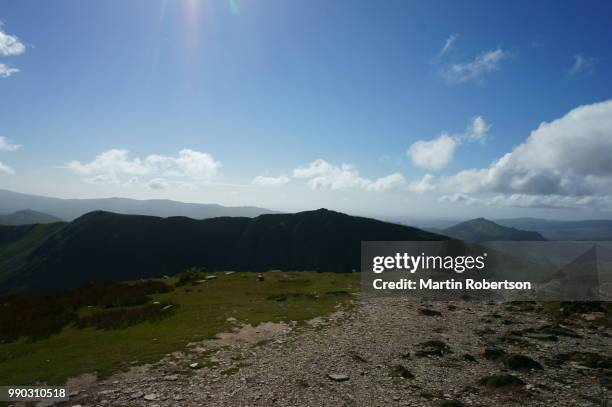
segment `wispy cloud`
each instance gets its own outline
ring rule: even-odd
[[[451,34],[445,41],[443,45],[438,54],[438,56],[442,56],[444,55],[451,50],[457,40],[459,36],[459,34],[455,33],[456,34]]]
[[[442,69],[442,75],[451,83],[463,83],[475,80],[480,80],[486,75],[498,70],[501,62],[509,57],[508,52],[501,49],[500,47],[496,49],[485,52],[477,56],[471,61],[459,63],[455,63],[447,66]]]
[[[11,152],[16,151],[22,149],[22,146],[17,144],[13,144],[11,141],[6,138],[2,136],[0,136],[0,152]]]
[[[8,175],[14,175],[15,173],[15,171],[10,167],[0,162],[0,173],[2,173]]]
[[[596,58],[592,58],[586,57],[582,54],[578,54],[574,56],[574,62],[568,72],[569,76],[587,75],[593,72],[594,66],[596,62]]]
[[[291,181],[287,176],[281,175],[276,177],[270,176],[257,176],[252,180],[252,184],[260,186],[269,187],[281,187],[289,183]]]
[[[474,117],[471,122],[468,128],[466,135],[467,139],[478,141],[482,143],[486,140],[487,135],[491,127],[491,125],[487,123],[483,117],[479,115]]]
[[[4,64],[0,63],[0,76],[1,78],[5,78],[9,77],[14,74],[19,72],[19,69],[15,68],[12,68]]]
[[[2,28],[2,24],[0,21],[0,56],[16,56],[22,54],[26,51],[26,47],[16,36],[5,33]],[[0,78],[7,78],[20,71],[19,69],[11,67],[3,63],[0,63]]]

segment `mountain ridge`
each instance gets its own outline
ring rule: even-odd
[[[151,199],[143,200],[115,197],[107,198],[65,199],[20,193],[0,188],[0,213],[9,213],[26,209],[45,213],[68,221],[73,220],[87,213],[98,210],[127,214],[158,216],[162,217],[177,216],[185,216],[195,219],[202,219],[223,216],[239,216],[254,217],[262,214],[279,213],[272,210],[251,206],[240,206],[232,207],[215,204],[209,204],[189,203],[164,199]]]
[[[466,221],[444,229],[439,232],[458,239],[474,241],[540,241],[547,240],[538,232],[522,230],[516,228],[503,226],[485,218],[481,217]]]
[[[418,229],[323,209],[292,214],[266,214],[255,217],[221,217],[199,220],[182,217],[163,218],[143,215],[128,215],[97,211],[82,216],[46,236],[26,257],[18,268],[0,271],[0,291],[49,291],[75,287],[92,282],[108,282],[130,280],[175,274],[194,266],[214,270],[263,271],[272,269],[287,270],[318,270],[345,273],[360,269],[360,255],[361,241],[374,240],[445,240],[449,238]]]

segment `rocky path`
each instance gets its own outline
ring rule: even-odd
[[[249,328],[219,340],[193,344],[187,352],[169,355],[157,364],[138,368],[96,383],[75,395],[67,405],[100,406],[433,406],[601,406],[606,397],[612,399],[612,330],[601,321],[607,316],[597,312],[578,315],[561,326],[553,325],[540,306],[533,304],[511,306],[493,303],[462,302],[448,303],[415,303],[396,298],[358,300],[354,306],[303,326],[284,325]]]

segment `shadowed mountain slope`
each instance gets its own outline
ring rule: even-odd
[[[45,224],[58,222],[62,222],[63,220],[55,216],[40,212],[27,209],[18,211],[5,215],[0,215],[0,225],[16,225],[39,224]]]
[[[3,283],[0,291],[37,291],[54,290],[79,286],[91,282],[110,282],[175,274],[195,265],[213,270],[262,271],[273,269],[288,270],[318,270],[344,273],[360,269],[360,241],[373,240],[441,240],[447,237],[413,228],[321,209],[293,214],[278,214],[262,215],[255,218],[225,217],[202,220],[195,220],[183,217],[162,218],[133,215],[122,215],[106,212],[91,212],[66,225],[44,240],[36,249],[27,255],[27,262],[11,273],[12,277]]]
[[[520,230],[515,228],[502,226],[484,218],[475,219],[460,223],[454,226],[441,230],[441,233],[458,239],[474,241],[539,241],[546,240],[543,236],[536,232]]]

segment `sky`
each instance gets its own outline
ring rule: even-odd
[[[68,198],[128,197],[140,199],[157,198],[228,205],[254,205],[287,212],[325,207],[350,213],[388,219],[447,219],[477,217],[612,218],[612,2],[542,1],[485,2],[311,0],[307,1],[237,0],[111,0],[86,2],[75,0],[6,0],[0,4],[0,188],[27,193]]]

